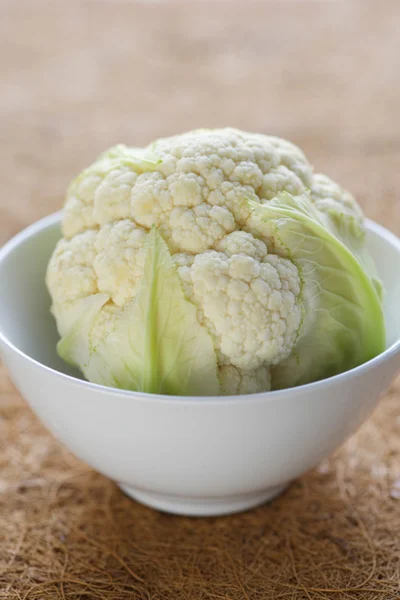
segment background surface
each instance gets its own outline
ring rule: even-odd
[[[197,127],[232,126],[286,137],[301,146],[315,166],[353,191],[367,215],[400,234],[400,114],[400,2],[222,0],[218,1],[127,2],[92,0],[46,1],[0,0],[0,244],[37,218],[59,209],[69,180],[103,150],[117,141],[139,146],[157,137]],[[266,600],[270,598],[394,600],[400,596],[400,382],[395,383],[372,418],[338,454],[292,485],[287,493],[272,504],[243,515],[218,519],[192,520],[158,514],[128,500],[112,484],[75,459],[45,432],[13,387],[4,369],[0,370],[0,599],[178,599]]]

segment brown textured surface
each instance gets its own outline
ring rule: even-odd
[[[399,100],[400,3],[299,1],[280,2],[246,1],[184,2],[46,1],[0,0],[0,243],[38,217],[58,209],[70,177],[106,147],[118,141],[139,145],[155,137],[199,126],[230,125],[277,134],[301,144],[316,166],[354,191],[367,214],[400,234],[400,201],[398,195],[400,165]],[[395,383],[367,424],[333,457],[293,484],[285,495],[270,505],[242,515],[218,519],[192,520],[158,514],[127,499],[112,484],[75,459],[47,434],[12,386],[3,367],[0,371],[0,599],[127,599],[166,600],[371,599],[394,600],[400,597],[400,382]]]

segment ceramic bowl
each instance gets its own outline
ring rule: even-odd
[[[236,397],[175,397],[128,392],[89,383],[63,363],[56,353],[57,331],[49,310],[50,300],[44,282],[46,265],[60,233],[60,215],[56,214],[37,222],[8,242],[0,252],[0,346],[4,360],[17,387],[47,428],[78,457],[114,481],[130,496],[145,504],[167,512],[197,516],[226,514],[251,508],[276,496],[295,478],[314,466],[346,440],[369,415],[390,383],[400,364],[400,240],[379,225],[368,221],[367,242],[386,289],[387,349],[380,355],[359,367],[329,379],[287,390]]]

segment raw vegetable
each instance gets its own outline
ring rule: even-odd
[[[315,175],[303,153],[289,142],[273,137],[227,129],[219,130],[200,130],[154,142],[148,148],[140,149],[120,145],[108,150],[70,185],[63,214],[63,234],[49,262],[47,280],[60,337],[58,352],[65,360],[78,366],[90,381],[131,390],[178,395],[243,394],[302,384],[330,376],[363,363],[383,350],[385,342],[381,287],[372,261],[365,247],[363,213],[351,195],[325,176]]]

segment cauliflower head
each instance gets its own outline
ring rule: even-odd
[[[348,369],[380,352],[385,341],[379,284],[364,245],[363,214],[353,197],[325,176],[315,174],[303,153],[294,145],[280,138],[228,129],[198,130],[159,140],[142,149],[119,145],[110,149],[73,181],[67,193],[62,222],[62,236],[48,264],[47,283],[60,336],[58,351],[64,359],[79,367],[87,378],[94,382],[141,391],[188,395],[245,394],[305,383]]]

